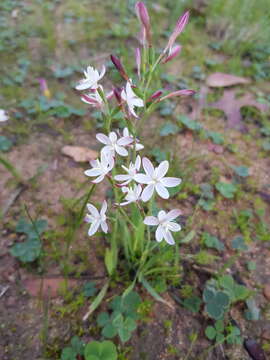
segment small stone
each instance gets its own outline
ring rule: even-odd
[[[269,300],[270,300],[270,284],[268,284],[264,286],[263,293],[266,299]]]

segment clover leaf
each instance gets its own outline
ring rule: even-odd
[[[225,247],[223,243],[216,237],[206,232],[204,233],[203,234],[202,239],[205,245],[210,248],[213,248],[219,251],[224,251]]]
[[[25,263],[34,261],[40,256],[41,250],[41,244],[40,240],[37,238],[35,239],[29,239],[24,242],[15,244],[11,249],[10,252],[13,256],[19,258],[19,260]]]
[[[203,293],[203,297],[205,304],[205,309],[208,314],[208,315],[216,320],[222,319],[230,303],[230,299],[226,292],[218,291],[214,290],[216,289],[205,288]]]
[[[227,275],[223,275],[218,281],[220,286],[226,291],[230,298],[231,302],[236,302],[241,300],[245,300],[250,294],[250,292],[245,286],[237,284],[232,277],[233,276]]]
[[[248,177],[249,175],[249,168],[244,166],[231,166],[234,171],[236,174],[237,175],[241,177]]]
[[[217,190],[221,193],[222,196],[229,199],[233,198],[235,193],[236,193],[237,189],[237,187],[233,184],[232,183],[218,182],[215,186]]]
[[[117,360],[117,353],[116,346],[110,341],[104,341],[102,342],[94,341],[88,344],[87,344],[85,348],[84,353],[85,360]]]
[[[9,151],[13,144],[8,138],[4,136],[0,136],[0,151],[6,152]]]
[[[92,282],[88,282],[84,284],[83,289],[83,295],[86,297],[90,297],[96,294],[97,290],[97,288],[95,286],[95,282],[91,281]]]

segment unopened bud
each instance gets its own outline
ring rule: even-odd
[[[135,51],[135,58],[137,70],[138,77],[140,78],[141,61],[141,55],[140,48],[136,48]]]
[[[123,78],[127,81],[129,80],[129,78],[120,60],[121,59],[118,59],[115,55],[111,55],[110,57],[112,62]]]
[[[175,57],[180,53],[182,47],[180,46],[182,45],[175,45],[171,50],[169,54],[162,62],[164,64],[171,60]]]
[[[147,102],[157,99],[162,95],[163,91],[161,90],[157,90],[157,91],[153,93],[147,101]]]
[[[194,90],[186,89],[182,90],[178,90],[170,93],[159,99],[160,102],[166,99],[178,96],[189,96],[194,94],[195,92]]]
[[[147,40],[149,45],[151,45],[151,28],[149,15],[146,7],[144,3],[140,1],[136,3],[135,8],[137,15],[144,29],[146,37]]]
[[[176,39],[184,29],[188,21],[189,17],[189,11],[186,11],[178,20],[177,22],[174,30],[169,38],[168,43],[164,51],[165,52],[169,49],[170,53]]]

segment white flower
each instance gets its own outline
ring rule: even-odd
[[[104,199],[101,209],[99,213],[96,207],[91,204],[87,204],[88,212],[89,210],[90,214],[86,214],[85,221],[91,224],[88,233],[89,237],[90,236],[96,233],[99,227],[106,233],[108,232],[108,226],[106,222],[107,216],[106,218],[107,203]]]
[[[93,177],[97,176],[96,180],[92,180],[93,183],[97,183],[101,182],[104,178],[112,169],[114,165],[114,161],[113,157],[109,156],[107,155],[109,154],[101,153],[101,159],[91,160],[90,163],[92,167],[92,169],[87,170],[84,172],[86,176]]]
[[[142,99],[140,98],[133,92],[130,82],[127,82],[125,90],[123,89],[121,93],[121,96],[124,101],[126,101],[130,112],[134,117],[138,117],[135,112],[134,109],[135,105],[137,107],[143,107],[144,105],[144,103]]]
[[[99,85],[98,86],[98,81],[103,77],[106,71],[106,70],[105,66],[103,66],[101,71],[99,74],[98,70],[94,69],[92,66],[88,66],[86,70],[84,71],[85,79],[80,80],[80,81],[76,87],[77,90],[85,90],[90,88],[91,89],[97,89]]]
[[[127,172],[126,176],[125,174],[121,175],[117,175],[113,178],[117,181],[125,181],[120,185],[126,185],[132,181],[133,179],[134,181],[135,176],[139,170],[141,165],[141,159],[139,155],[138,155],[134,165],[131,161],[128,168],[126,166],[122,165],[122,168]]]
[[[142,189],[141,185],[137,185],[135,184],[133,188],[123,187],[122,190],[123,193],[126,193],[125,199],[126,201],[119,204],[120,206],[124,206],[136,201],[140,200],[140,196],[142,191]]]
[[[95,90],[87,94],[83,94],[81,98],[82,101],[94,107],[98,108],[102,111],[104,111],[105,104],[98,90]],[[113,92],[111,92],[105,95],[103,88],[100,84],[99,87],[98,87],[107,99],[109,99],[113,96]]]
[[[158,215],[157,217],[151,216],[147,216],[144,220],[144,224],[152,226],[158,226],[155,233],[155,237],[158,242],[160,242],[164,239],[169,244],[174,246],[175,242],[171,233],[172,230],[172,232],[176,232],[181,230],[181,226],[175,222],[171,221],[178,217],[181,213],[181,211],[177,209],[173,209],[175,210],[172,210],[167,213],[163,210],[159,211]]]
[[[117,135],[115,132],[111,132],[110,131],[109,136],[103,135],[105,134],[100,133],[96,135],[97,140],[106,145],[102,148],[101,153],[103,153],[107,154],[111,156],[115,156],[115,152],[122,156],[126,156],[128,155],[128,151],[126,150],[124,146],[126,146],[130,144],[133,140],[131,137],[122,137],[118,139],[117,140]]]
[[[164,199],[169,199],[169,193],[166,187],[175,187],[181,183],[181,179],[173,177],[164,177],[168,171],[169,165],[168,161],[162,161],[159,166],[155,168],[149,159],[144,157],[142,161],[144,170],[146,174],[139,173],[134,176],[135,181],[142,184],[147,184],[142,193],[141,197],[144,202],[148,201],[152,196],[155,189],[158,195]]]
[[[4,122],[8,120],[9,118],[5,111],[6,110],[0,109],[0,122]]]
[[[126,137],[132,137],[133,141],[133,143],[129,145],[129,147],[134,148],[134,135],[133,137],[130,133],[129,135],[129,131],[127,127],[125,127],[123,131],[123,136]],[[138,151],[144,148],[144,145],[140,144],[139,139],[136,138],[135,141],[135,150]]]

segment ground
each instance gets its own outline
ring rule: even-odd
[[[161,80],[157,78],[154,91],[159,88],[170,90],[186,87],[196,89],[196,96],[169,102],[157,109],[147,121],[140,138],[151,158],[157,160],[165,156],[171,161],[174,173],[183,179],[180,192],[173,196],[173,204],[182,210],[181,221],[185,235],[194,230],[192,241],[180,245],[180,264],[177,278],[160,292],[170,306],[155,300],[139,284],[136,289],[143,299],[141,319],[130,340],[123,345],[117,338],[113,339],[123,359],[137,360],[260,359],[259,352],[265,351],[265,359],[270,356],[270,225],[270,126],[269,117],[270,99],[266,49],[257,49],[241,44],[238,55],[231,37],[214,31],[217,21],[215,11],[207,8],[207,1],[193,1],[192,6],[192,18],[189,31],[183,34],[182,54],[162,70]],[[2,148],[3,139],[0,139],[1,236],[0,247],[0,360],[33,359],[60,359],[62,350],[76,334],[86,343],[103,338],[96,321],[99,313],[105,309],[114,295],[120,295],[129,283],[129,275],[121,273],[114,278],[104,302],[86,321],[82,320],[93,299],[83,296],[83,284],[93,280],[99,290],[108,278],[104,262],[105,237],[99,236],[91,238],[87,237],[87,223],[76,228],[75,220],[83,197],[90,187],[89,179],[85,177],[84,170],[88,168],[88,162],[78,162],[62,153],[65,145],[86,147],[96,154],[100,148],[95,136],[101,124],[98,114],[81,102],[74,88],[85,65],[91,64],[98,67],[104,62],[110,77],[104,86],[111,87],[113,82],[121,83],[121,79],[110,63],[109,55],[117,52],[131,73],[134,67],[133,49],[138,43],[136,37],[138,26],[131,1],[102,2],[92,1],[91,6],[85,1],[26,1],[4,0],[0,6],[2,23],[0,36],[1,70],[0,108],[6,109],[10,120],[0,123],[0,134],[11,141],[7,148]],[[226,315],[226,321],[238,327],[243,340],[256,340],[258,349],[248,353],[243,345],[217,344],[206,337],[205,329],[214,323],[202,303],[195,312],[183,305],[183,301],[195,296],[201,299],[207,281],[225,274],[231,274],[235,281],[249,289],[255,302],[252,310],[260,309],[259,319],[246,320],[247,303],[241,299],[232,305]],[[42,253],[34,262],[24,262],[12,255],[11,248],[25,240],[25,236],[17,229],[18,220],[28,214],[32,219],[45,219],[48,227],[42,235]],[[153,19],[153,32],[160,48],[165,42],[168,30],[178,17],[172,12],[172,2],[163,0],[154,4],[148,3]],[[246,94],[253,97],[241,110],[240,118],[227,119],[224,112],[211,106],[229,90],[235,91],[236,104],[225,104],[228,111],[237,107],[237,100]],[[209,75],[218,71],[243,77],[245,82],[217,87],[209,85]],[[107,196],[112,196],[108,185],[100,185],[91,198],[94,203]],[[222,244],[222,250],[207,245],[205,232],[214,237]],[[217,186],[221,184],[233,184],[233,196],[227,196]],[[38,77],[46,79],[50,96],[39,87]],[[231,242],[239,235],[244,242],[234,247]],[[170,205],[165,201],[158,203],[167,209]]]

